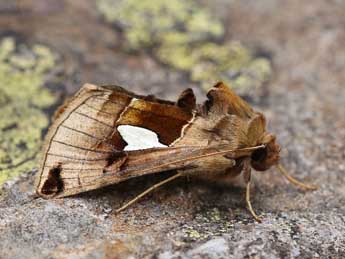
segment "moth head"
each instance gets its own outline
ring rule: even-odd
[[[276,142],[276,138],[274,135],[270,134],[266,134],[263,138],[261,144],[265,146],[264,148],[256,150],[252,153],[251,158],[251,164],[254,169],[258,171],[264,171],[268,169],[272,166],[278,164],[280,157],[280,147],[278,143]]]

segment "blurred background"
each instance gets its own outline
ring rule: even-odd
[[[345,146],[345,85],[345,1],[339,0],[261,0],[217,0],[213,1],[195,0],[95,0],[0,0],[0,187],[6,180],[8,185],[24,173],[35,172],[43,139],[55,110],[67,97],[72,95],[85,83],[120,85],[141,94],[152,94],[172,100],[185,88],[192,87],[200,102],[204,100],[206,91],[216,82],[221,80],[229,84],[235,91],[267,116],[270,130],[276,132],[283,147],[283,161],[292,172],[299,171],[299,177],[311,180],[320,185],[332,182],[332,188],[315,198],[309,197],[315,208],[323,208],[321,201],[335,192],[339,198],[334,204],[343,201]],[[269,197],[278,196],[279,191],[275,189],[260,207],[273,212],[284,199],[273,201]],[[263,182],[271,188],[282,180],[272,180],[268,174],[261,177]]]

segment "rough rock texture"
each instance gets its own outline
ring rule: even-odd
[[[266,113],[272,131],[277,133],[278,138],[283,147],[283,162],[292,174],[306,181],[316,183],[321,187],[315,192],[302,192],[289,185],[272,170],[254,174],[255,182],[253,205],[265,220],[260,224],[254,222],[244,206],[243,187],[230,187],[194,180],[181,179],[158,190],[122,213],[115,215],[114,211],[120,205],[154,183],[166,177],[168,173],[157,176],[134,179],[118,185],[74,197],[57,200],[33,199],[34,170],[4,183],[0,198],[0,258],[205,258],[345,258],[345,122],[344,111],[345,89],[345,29],[345,1],[299,0],[226,1],[218,0],[210,8],[224,17],[227,29],[226,37],[239,40],[249,47],[261,49],[272,59],[274,76],[267,87],[270,95],[257,107]],[[121,39],[112,27],[102,22],[95,10],[83,1],[58,1],[54,4],[46,5],[46,1],[27,1],[21,4],[28,14],[20,16],[16,11],[16,5],[1,1],[0,29],[14,31],[28,37],[29,41],[38,41],[53,47],[65,56],[66,94],[75,91],[79,82],[112,83],[134,86],[132,90],[155,93],[161,96],[173,98],[182,89],[191,85],[184,76],[159,65],[146,55],[131,56],[119,52],[116,44]]]

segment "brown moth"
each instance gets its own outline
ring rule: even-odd
[[[292,183],[306,189],[314,189],[314,186],[305,185],[288,175],[279,163],[280,148],[274,135],[266,132],[266,123],[264,115],[254,110],[243,100],[222,83],[218,83],[207,94],[208,101],[198,106],[192,89],[184,90],[176,102],[166,101],[150,96],[139,96],[117,86],[97,86],[86,83],[71,100],[58,109],[55,120],[46,137],[43,160],[37,179],[37,194],[45,198],[57,198],[73,195],[124,181],[134,177],[170,170],[176,170],[176,174],[144,192],[118,210],[122,210],[156,188],[176,178],[187,175],[210,178],[229,176],[234,177],[242,173],[247,186],[246,193],[246,200],[249,210],[256,220],[260,221],[251,206],[250,197],[251,168],[262,172],[275,164],[280,172]]]

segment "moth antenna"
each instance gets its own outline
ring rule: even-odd
[[[182,173],[178,173],[174,175],[152,186],[131,200],[115,211],[115,213],[118,213],[122,211],[131,205],[136,202],[143,197],[157,188],[179,177],[183,175]]]
[[[277,168],[279,173],[283,175],[290,183],[300,188],[307,190],[316,190],[318,187],[314,185],[308,184],[303,183],[291,176],[284,167],[280,164],[279,164],[275,167]]]

